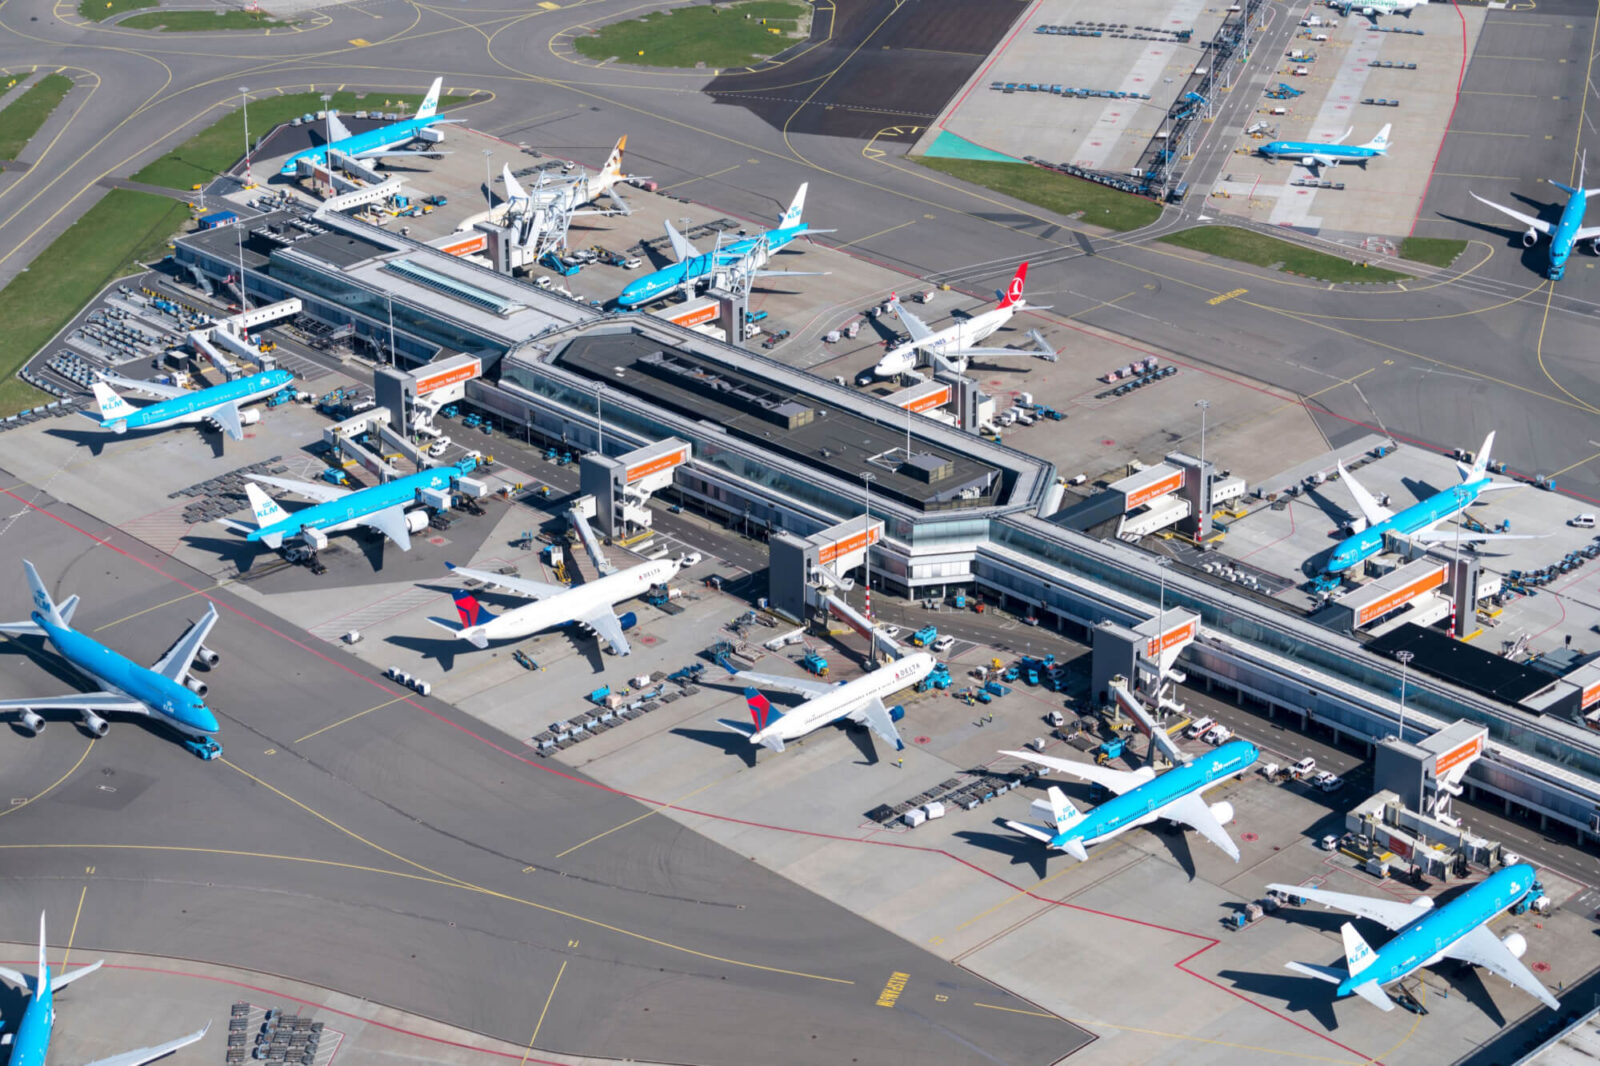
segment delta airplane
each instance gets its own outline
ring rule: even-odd
[[[274,369],[199,390],[191,390],[102,373],[92,386],[101,416],[100,427],[121,435],[130,429],[153,429],[208,420],[215,422],[234,440],[243,440],[243,426],[260,420],[260,411],[241,411],[241,407],[276,393],[293,381],[293,375],[288,370]],[[107,381],[158,397],[157,402],[140,407],[133,406],[111,388]]]
[[[1341,0],[1330,5],[1341,10],[1345,17],[1349,17],[1353,12],[1368,18],[1375,26],[1379,15],[1401,15],[1409,20],[1412,10],[1417,6],[1426,5],[1430,0]]]
[[[879,378],[893,378],[914,369],[924,351],[935,365],[958,374],[963,373],[972,357],[1036,357],[1054,359],[1054,353],[1006,348],[987,348],[976,346],[1011,320],[1014,314],[1028,306],[1022,294],[1029,263],[1022,262],[994,308],[939,330],[933,330],[903,306],[896,295],[891,294],[890,304],[910,335],[912,340],[891,350],[873,367],[873,373]]]
[[[398,147],[424,136],[424,131],[436,125],[458,123],[466,120],[442,118],[437,111],[442,82],[442,76],[433,82],[424,100],[413,118],[378,127],[360,134],[352,134],[335,115],[327,119],[332,141],[328,144],[298,152],[288,158],[280,169],[281,176],[296,177],[301,159],[320,166],[326,164],[330,149],[350,158],[360,159],[418,155],[440,155],[439,150],[403,151]]]
[[[445,564],[454,575],[491,584],[536,601],[498,615],[490,613],[468,589],[452,593],[460,619],[460,626],[436,618],[428,620],[482,650],[492,641],[516,639],[547,629],[574,623],[592,631],[607,642],[613,653],[624,657],[632,651],[623,633],[638,621],[631,611],[618,617],[614,606],[644,594],[651,587],[668,581],[682,568],[682,560],[660,560],[636,566],[576,587],[541,582]]]
[[[1600,226],[1583,227],[1587,197],[1599,193],[1600,189],[1583,189],[1583,178],[1587,153],[1580,162],[1578,187],[1572,187],[1550,180],[1549,184],[1566,193],[1569,198],[1555,226],[1538,218],[1484,199],[1469,191],[1474,199],[1514,219],[1528,227],[1522,238],[1523,247],[1532,248],[1541,233],[1550,239],[1550,255],[1547,275],[1552,281],[1563,278],[1567,260],[1578,245],[1587,241],[1593,254],[1600,255]]]
[[[860,678],[843,683],[730,670],[735,679],[746,682],[745,694],[754,725],[747,733],[752,744],[760,744],[775,752],[783,752],[786,742],[800,739],[823,726],[842,719],[865,725],[898,751],[905,748],[894,722],[903,718],[903,708],[887,709],[883,699],[918,683],[932,672],[937,664],[931,653],[917,652],[895,660]],[[757,686],[784,691],[802,696],[806,702],[785,714],[775,709]]]
[[[265,543],[269,549],[278,549],[286,539],[297,537],[313,542],[328,534],[363,526],[384,534],[404,552],[410,549],[410,534],[426,529],[429,521],[423,512],[407,513],[423,489],[449,489],[476,467],[476,460],[468,458],[454,466],[429,469],[366,488],[350,490],[322,483],[311,483],[254,474],[246,476],[319,502],[290,514],[254,484],[245,484],[256,525],[222,518],[223,525],[245,534],[248,541]]]
[[[741,238],[719,246],[710,253],[702,254],[667,221],[664,227],[677,262],[641,278],[628,285],[619,295],[616,302],[621,308],[633,308],[683,289],[691,290],[697,282],[740,264],[751,257],[758,257],[757,266],[799,237],[833,231],[812,229],[801,220],[808,183],[802,183],[792,203],[775,228],[758,237]],[[754,276],[802,276],[817,273],[794,271],[767,271],[756,269]]]
[[[1238,863],[1241,854],[1223,826],[1233,818],[1233,806],[1225,800],[1206,805],[1201,793],[1247,771],[1258,759],[1258,748],[1246,741],[1235,739],[1157,777],[1149,765],[1130,772],[1024,752],[1002,751],[1007,755],[1079,777],[1110,790],[1115,796],[1087,813],[1079,812],[1058,787],[1049,786],[1046,799],[1034,800],[1033,811],[1046,820],[1041,826],[1006,821],[1012,829],[1045,843],[1051,849],[1065,851],[1081,862],[1087,860],[1087,847],[1114,838],[1129,829],[1164,818],[1194,828]]]
[[[55,992],[96,971],[104,964],[102,960],[52,978],[46,958],[45,916],[42,912],[40,924],[39,968],[36,977],[29,977],[17,971],[0,966],[0,977],[21,989],[31,993],[16,1031],[2,1039],[12,1047],[7,1066],[45,1066],[49,1050],[55,1016],[53,1001]],[[157,1046],[130,1051],[95,1061],[87,1066],[143,1066],[202,1039],[209,1030],[209,1023],[200,1030]]]
[[[79,598],[76,594],[56,605],[30,561],[22,563],[31,590],[34,608],[28,620],[0,624],[0,634],[44,636],[71,666],[100,686],[100,690],[76,695],[0,700],[0,711],[20,710],[19,725],[34,736],[42,732],[46,724],[38,710],[62,709],[79,711],[83,727],[95,737],[105,737],[110,725],[100,714],[111,712],[144,715],[168,725],[184,736],[189,749],[209,760],[223,751],[213,738],[220,726],[205,702],[208,686],[188,671],[196,660],[214,669],[221,657],[203,643],[217,620],[216,606],[210,605],[205,616],[192,624],[154,665],[146,669],[70,626]]]
[[[1385,124],[1372,140],[1363,145],[1346,145],[1342,143],[1353,130],[1353,126],[1334,143],[1287,141],[1274,141],[1263,146],[1258,150],[1261,155],[1270,158],[1289,158],[1309,169],[1332,167],[1347,163],[1365,167],[1370,159],[1387,155],[1392,124]]]
[[[1465,543],[1513,539],[1537,539],[1537,535],[1474,532],[1465,530],[1442,531],[1433,528],[1442,522],[1459,515],[1476,502],[1482,493],[1517,488],[1516,483],[1494,481],[1486,472],[1495,435],[1492,431],[1487,437],[1472,466],[1457,462],[1462,483],[1422,500],[1397,514],[1384,507],[1338,463],[1341,481],[1347,486],[1366,523],[1366,528],[1336,545],[1326,567],[1328,574],[1341,573],[1382,550],[1386,534],[1392,532],[1425,544],[1459,541]]]
[[[1374,952],[1349,921],[1340,927],[1347,961],[1345,969],[1298,962],[1286,963],[1288,969],[1336,985],[1335,997],[1358,995],[1386,1012],[1394,1009],[1394,1003],[1382,988],[1446,957],[1490,970],[1557,1011],[1561,1004],[1519,960],[1528,947],[1523,936],[1515,932],[1498,939],[1487,924],[1529,894],[1537,873],[1531,865],[1519,864],[1503,868],[1440,908],[1426,895],[1411,901],[1374,898],[1300,886],[1273,884],[1268,888],[1367,918],[1399,933]]]

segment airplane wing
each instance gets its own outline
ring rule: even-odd
[[[138,699],[109,692],[100,691],[62,696],[0,700],[0,711],[22,709],[45,710],[54,709],[104,711],[149,714],[151,709]]]
[[[210,604],[206,615],[201,619],[192,623],[184,633],[150,669],[172,680],[181,682],[217,620],[218,613],[214,604]]]
[[[191,390],[155,382],[129,378],[99,370],[96,376],[102,381],[140,392],[159,399],[165,399],[189,395]]]
[[[892,298],[891,302],[897,316],[906,327],[907,331],[914,342],[920,342],[931,336],[933,332],[924,322],[902,305],[897,296]]]
[[[327,118],[327,127],[331,133],[334,141],[341,141],[350,139],[352,135],[350,131],[337,116],[330,114]]]
[[[1047,358],[1043,353],[1031,350],[1010,348],[974,348],[958,348],[953,354],[963,357],[981,356],[986,357],[1024,357]]]
[[[1552,230],[1550,224],[1532,216],[1484,199],[1469,191],[1469,195],[1480,202],[1515,219],[1530,228],[1548,236]]]
[[[359,521],[364,525],[381,533],[392,541],[403,551],[409,551],[411,542],[404,505],[397,504],[364,516]]]
[[[779,675],[769,675],[745,671],[739,671],[734,674],[734,678],[759,689],[772,689],[793,693],[809,699],[819,696],[836,688],[836,684],[818,680],[796,678]]]
[[[93,963],[65,973],[52,975],[51,984],[52,992],[66,986],[79,979],[100,969],[103,965],[104,960],[98,960]]]
[[[631,648],[624,634],[621,623],[611,608],[605,608],[585,618],[577,619],[580,623],[590,628],[609,645],[614,654],[623,656],[631,654]]]
[[[1446,949],[1445,954],[1449,957],[1487,969],[1536,998],[1553,1010],[1560,1010],[1559,1002],[1536,977],[1486,925],[1480,925]]]
[[[268,484],[319,502],[328,502],[340,499],[349,494],[350,490],[337,487],[330,484],[307,482],[256,474],[251,473],[245,476],[262,483]]]
[[[696,258],[701,254],[690,241],[676,230],[669,221],[664,221],[665,230],[676,261],[681,262],[691,258]]]
[[[904,744],[888,710],[881,700],[875,697],[865,705],[850,713],[847,717],[852,721],[865,724],[876,734],[886,742],[893,744],[896,750],[904,750]]]
[[[200,413],[215,421],[221,426],[231,439],[238,441],[243,441],[243,430],[239,408],[235,402],[229,401]]]
[[[1482,533],[1467,531],[1442,530],[1433,528],[1428,528],[1411,534],[1411,539],[1424,543],[1452,543],[1458,540],[1463,543],[1482,542],[1497,540],[1542,539],[1550,535],[1491,533]]]
[[[1269,883],[1268,888],[1287,895],[1299,896],[1316,903],[1360,916],[1376,922],[1391,930],[1399,929],[1432,909],[1432,900],[1425,896],[1426,903],[1391,899],[1382,899],[1303,886]]]
[[[493,585],[532,599],[542,599],[557,595],[568,590],[566,586],[455,566],[447,563],[447,568],[452,574]]]
[[[435,157],[453,153],[440,150],[407,150],[393,149],[383,150],[376,149],[350,154],[351,159],[366,159],[411,156]]]
[[[1045,756],[1030,752],[1004,751],[999,753],[1069,774],[1099,785],[1119,795],[1152,780],[1155,772],[1147,766],[1131,772]]]
[[[1237,863],[1240,859],[1239,850],[1223,826],[1212,813],[1210,805],[1205,802],[1199,792],[1192,792],[1158,810],[1160,816],[1172,820],[1178,821],[1197,831],[1226,853]]]
[[[1594,227],[1580,227],[1576,232],[1574,238],[1574,244],[1581,242],[1591,240],[1600,236],[1600,226]]]
[[[1336,464],[1342,481],[1347,487],[1355,503],[1370,527],[1378,524],[1393,516],[1393,512],[1379,504],[1376,498],[1348,473],[1341,461]]]
[[[126,1052],[87,1064],[87,1066],[143,1066],[202,1039],[208,1032],[210,1022],[201,1030],[156,1046]]]

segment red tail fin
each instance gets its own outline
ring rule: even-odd
[[[1002,309],[1014,306],[1022,302],[1023,298],[1023,290],[1029,262],[1024,261],[1019,266],[998,306]]]

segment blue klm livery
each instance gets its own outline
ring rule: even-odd
[[[1363,145],[1344,145],[1338,142],[1332,143],[1285,141],[1270,142],[1259,149],[1261,155],[1271,158],[1290,158],[1298,161],[1307,168],[1332,167],[1345,163],[1355,163],[1364,169],[1368,160],[1387,155],[1391,125],[1386,124],[1372,140]]]
[[[436,78],[415,117],[352,135],[335,115],[327,119],[333,138],[330,144],[300,151],[289,157],[279,170],[281,175],[291,177],[297,175],[302,159],[318,166],[326,165],[329,148],[345,156],[356,159],[416,155],[439,155],[437,150],[419,152],[398,150],[400,146],[418,138],[424,130],[436,125],[459,122],[464,120],[441,118],[436,111],[443,78]]]
[[[1269,885],[1274,890],[1368,918],[1400,933],[1374,951],[1348,921],[1341,928],[1346,957],[1345,969],[1295,962],[1286,964],[1291,970],[1337,985],[1336,996],[1358,995],[1385,1011],[1393,1010],[1394,1004],[1382,988],[1444,957],[1486,968],[1554,1009],[1559,1009],[1559,1002],[1519,960],[1528,946],[1519,932],[1499,938],[1489,930],[1488,923],[1526,897],[1537,886],[1535,869],[1524,863],[1503,868],[1443,906],[1435,908],[1432,898],[1424,896],[1412,901],[1380,899],[1301,886]]]
[[[1566,193],[1569,198],[1555,227],[1538,218],[1484,199],[1471,192],[1474,199],[1511,217],[1528,227],[1522,238],[1523,247],[1531,248],[1542,234],[1550,238],[1550,256],[1546,275],[1552,280],[1560,280],[1564,275],[1566,261],[1581,242],[1589,242],[1591,252],[1600,256],[1600,227],[1583,227],[1587,197],[1599,193],[1600,189],[1583,189],[1583,178],[1587,154],[1581,159],[1577,187],[1568,186],[1552,180],[1547,183]]]
[[[38,973],[32,978],[8,968],[0,967],[0,977],[30,995],[15,1034],[8,1038],[11,1050],[7,1066],[46,1066],[54,1020],[53,998],[56,991],[101,968],[103,960],[53,978],[47,963],[45,929],[45,916],[42,912],[40,923],[40,939]],[[157,1046],[126,1052],[88,1064],[88,1066],[142,1066],[202,1039],[209,1030],[209,1024],[200,1030]]]
[[[284,369],[273,369],[200,390],[193,390],[107,375],[92,385],[100,413],[100,426],[121,435],[129,429],[150,429],[209,420],[220,426],[234,440],[243,440],[243,425],[256,420],[259,415],[253,411],[247,420],[239,408],[278,392],[293,381],[293,374]],[[157,402],[141,407],[132,406],[104,382],[111,381],[158,397]]]
[[[1116,796],[1087,813],[1079,812],[1056,786],[1049,787],[1046,799],[1034,801],[1034,811],[1045,819],[1043,827],[1008,821],[1008,826],[1084,862],[1088,846],[1113,838],[1129,829],[1163,818],[1193,827],[1238,862],[1240,853],[1223,826],[1234,817],[1231,804],[1224,801],[1207,806],[1201,793],[1249,769],[1258,759],[1259,749],[1247,741],[1235,739],[1157,777],[1149,765],[1130,772],[1023,752],[1001,752],[1102,785]]]
[[[167,724],[185,737],[186,747],[207,760],[222,752],[212,735],[220,729],[216,718],[205,702],[208,686],[189,672],[196,659],[213,668],[221,657],[203,644],[218,616],[213,604],[151,668],[141,666],[70,626],[79,598],[76,594],[56,605],[30,561],[22,562],[31,591],[34,609],[26,621],[0,623],[0,634],[44,636],[70,665],[100,686],[102,690],[79,695],[0,700],[0,711],[19,710],[21,727],[35,735],[45,729],[45,720],[36,712],[50,709],[79,711],[84,728],[98,738],[110,728],[102,713],[112,712],[144,715]]]

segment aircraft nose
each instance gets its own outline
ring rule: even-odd
[[[209,734],[217,733],[220,728],[218,721],[206,704],[197,701],[190,709],[190,713],[186,716],[187,724],[196,729]]]

